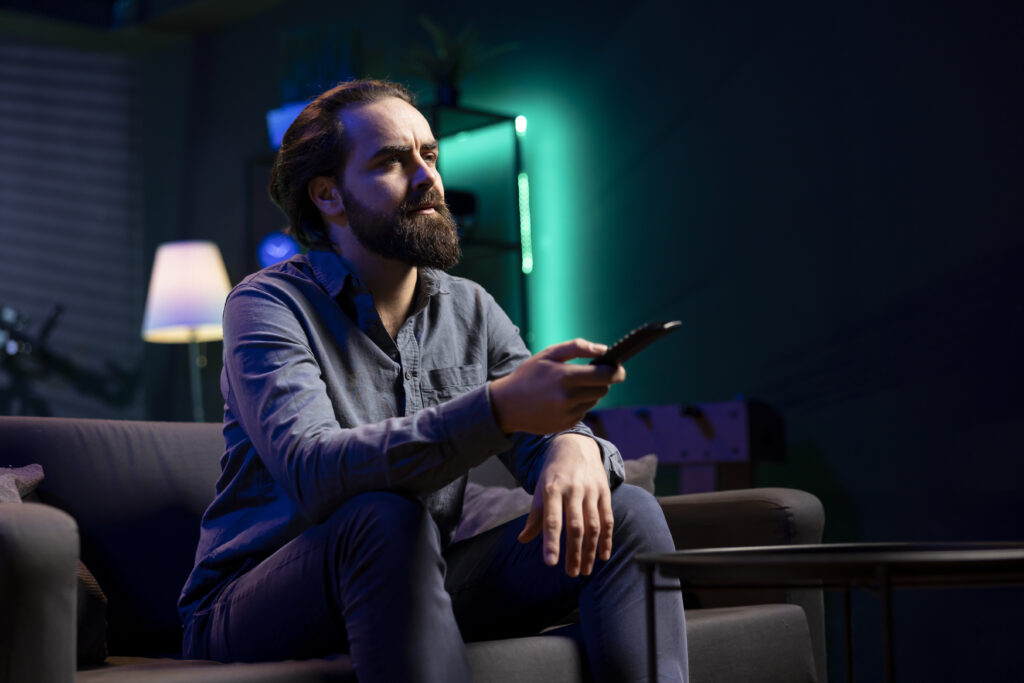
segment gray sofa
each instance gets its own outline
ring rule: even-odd
[[[178,592],[191,567],[200,517],[212,496],[222,449],[221,425],[52,418],[0,417],[0,467],[17,467],[39,462],[45,471],[36,502],[0,503],[0,680],[13,683],[231,681],[355,681],[349,660],[343,655],[319,660],[240,664],[180,660],[181,630],[175,607]],[[696,683],[824,681],[824,635],[821,591],[717,591],[685,595],[692,682]],[[659,498],[679,548],[808,543],[820,543],[824,518],[820,502],[808,493],[787,489],[756,489]],[[486,682],[583,681],[589,678],[572,626],[529,637],[467,645],[476,680]],[[76,570],[79,558],[91,570],[108,599],[106,641],[109,654],[101,664],[77,665],[76,634],[80,597]]]

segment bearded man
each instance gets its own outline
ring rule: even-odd
[[[301,659],[349,652],[359,681],[470,681],[471,675],[464,642],[536,634],[579,606],[585,650],[596,680],[645,681],[644,587],[631,558],[634,553],[668,551],[673,543],[654,497],[622,482],[622,460],[617,450],[578,422],[625,373],[621,367],[566,363],[569,359],[597,357],[606,347],[579,339],[550,347],[531,357],[510,320],[481,286],[445,273],[459,258],[458,238],[437,169],[438,143],[405,87],[381,81],[352,81],[328,90],[306,107],[286,133],[274,166],[270,193],[310,252],[247,277],[229,295],[224,314],[225,451],[215,499],[204,515],[195,566],[180,596],[185,656],[230,661]],[[496,452],[534,499],[528,516],[454,544],[467,471]],[[659,668],[666,680],[686,680],[686,649],[681,599],[677,593],[659,595]]]

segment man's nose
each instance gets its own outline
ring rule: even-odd
[[[438,182],[439,175],[436,169],[430,166],[425,160],[419,159],[412,180],[412,184],[413,188],[420,191],[425,190]]]

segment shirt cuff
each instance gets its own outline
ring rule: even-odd
[[[512,441],[498,427],[490,404],[489,383],[487,383],[440,405],[449,442],[453,444],[458,452],[473,460],[472,466],[478,464],[494,453],[502,452],[510,448]]]

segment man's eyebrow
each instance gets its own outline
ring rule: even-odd
[[[385,145],[377,150],[371,157],[371,159],[376,159],[389,156],[407,154],[412,151],[412,147],[408,145]],[[430,151],[436,151],[439,147],[439,143],[435,139],[421,144],[421,150]]]

